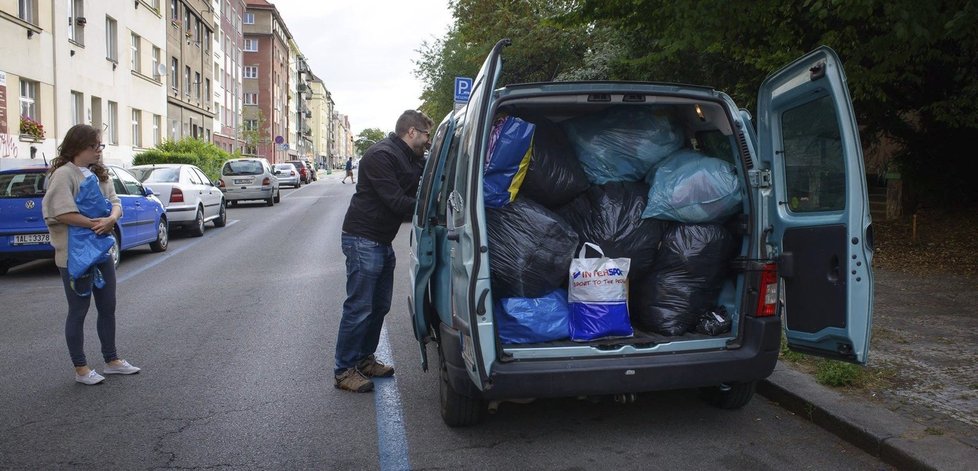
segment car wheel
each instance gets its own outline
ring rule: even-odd
[[[222,200],[220,204],[219,213],[218,217],[213,221],[215,227],[225,227],[227,221],[226,212],[226,202]]]
[[[266,206],[273,206],[275,202],[275,200],[274,195],[266,199]]]
[[[156,241],[150,243],[150,247],[153,252],[162,252],[167,250],[168,244],[168,224],[166,219],[161,218],[158,224],[158,236]]]
[[[112,247],[109,252],[110,257],[112,258],[114,267],[117,268],[121,260],[121,235],[119,231],[115,229],[114,234],[114,243]]]
[[[275,203],[279,203],[281,198],[281,194],[280,189],[275,192],[274,201]]]
[[[228,204],[233,207],[237,205],[237,201],[229,201]]]
[[[486,417],[488,410],[486,401],[466,396],[455,390],[450,381],[447,365],[441,346],[439,344],[439,359],[440,381],[439,394],[441,414],[445,424],[451,427],[461,427],[475,425],[482,422]]]
[[[742,383],[735,383],[723,384],[719,386],[706,388],[701,388],[701,393],[705,400],[710,404],[721,409],[731,410],[740,409],[749,403],[752,398],[755,391],[756,381]]]
[[[8,271],[11,268],[16,265],[12,262],[8,261],[2,261],[4,262],[0,262],[0,276],[5,275]]]
[[[204,218],[202,208],[198,207],[195,217],[193,225],[190,229],[191,235],[195,237],[199,237],[203,235],[205,230],[204,225]]]

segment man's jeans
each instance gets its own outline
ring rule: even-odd
[[[98,315],[96,323],[96,329],[101,345],[103,360],[107,363],[117,359],[115,340],[116,280],[114,261],[110,258],[98,265],[106,284],[101,289],[91,286],[92,277],[79,281],[80,285],[75,285],[79,292],[92,291],[90,296],[80,296],[70,287],[68,269],[59,267],[68,303],[68,313],[65,324],[65,336],[71,359],[74,366],[78,367],[88,365],[84,349],[84,322],[89,309],[92,298],[94,298]]]
[[[338,333],[335,356],[335,375],[339,375],[376,351],[384,319],[391,306],[395,260],[394,252],[391,246],[344,233],[342,237],[342,249],[346,259],[347,282],[346,286],[347,298],[343,305],[343,310]]]

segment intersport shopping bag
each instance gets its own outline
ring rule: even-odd
[[[589,341],[606,337],[623,337],[632,336],[634,332],[630,323],[627,304],[628,283],[627,278],[631,260],[627,258],[607,258],[599,246],[586,241],[579,252],[577,257],[571,261],[569,273],[568,302],[570,309],[569,331],[571,340],[578,341]],[[585,252],[589,246],[600,254],[600,258],[585,258]]]

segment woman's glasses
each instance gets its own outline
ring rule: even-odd
[[[89,147],[97,151],[101,151],[105,148],[105,144],[99,143],[97,144],[91,144]]]

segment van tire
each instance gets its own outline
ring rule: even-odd
[[[734,383],[708,388],[702,388],[701,392],[705,400],[710,404],[721,409],[730,410],[734,410],[739,409],[747,405],[753,397],[756,386],[756,381],[742,383]]]
[[[439,344],[439,371],[440,381],[439,394],[441,414],[444,422],[450,427],[464,427],[479,424],[486,418],[488,407],[486,401],[466,396],[455,390],[451,384],[447,366],[441,346]]]

